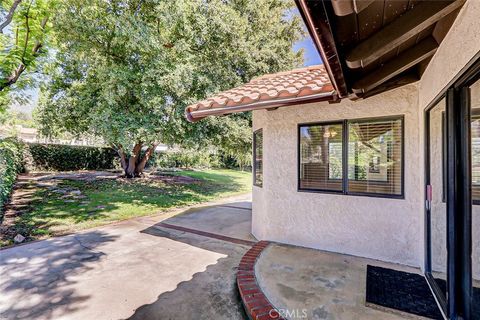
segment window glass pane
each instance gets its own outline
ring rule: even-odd
[[[262,130],[259,130],[254,133],[254,185],[258,186],[262,186],[263,182],[263,134]]]
[[[428,149],[429,155],[429,162],[427,167],[429,178],[428,196],[430,200],[429,209],[428,221],[430,229],[430,245],[431,267],[432,275],[442,292],[445,298],[447,295],[445,282],[447,273],[447,214],[444,198],[445,193],[444,184],[446,156],[444,148],[445,135],[441,133],[445,131],[445,121],[446,99],[442,98],[433,108],[428,111],[429,131]]]
[[[394,195],[402,195],[402,119],[398,119],[359,121],[349,121],[348,128],[349,141],[348,146],[348,193],[370,193]]]
[[[336,124],[320,125],[304,125],[300,127],[300,189],[314,189],[323,190],[342,191],[342,180],[343,176],[342,167],[343,137],[343,127],[341,122]]]

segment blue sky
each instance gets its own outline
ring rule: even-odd
[[[293,46],[293,50],[297,51],[303,48],[304,50],[304,66],[318,65],[323,63],[310,36],[304,23],[302,18],[300,18],[303,28],[307,36],[303,40],[296,42]],[[293,8],[287,13],[287,17],[300,17],[300,14],[297,8]]]
[[[318,53],[312,40],[308,34],[307,37],[301,41],[295,43],[293,47],[296,52],[302,48],[304,49],[304,66],[309,66],[313,65],[322,64],[322,61]]]

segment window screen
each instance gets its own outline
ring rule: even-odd
[[[304,125],[300,126],[300,178],[299,185],[300,189],[306,189],[342,191],[342,181],[343,175],[342,171],[343,127],[343,123],[337,123],[333,124],[324,124]]]
[[[254,132],[253,143],[253,152],[254,164],[253,168],[254,184],[256,186],[263,186],[263,133],[261,129]]]
[[[402,148],[402,118],[384,120],[350,121],[348,123],[348,193],[367,193],[391,195],[402,195]]]

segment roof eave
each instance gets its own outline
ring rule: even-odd
[[[208,116],[217,115],[224,115],[241,112],[282,107],[297,105],[301,103],[311,103],[325,101],[336,101],[338,98],[335,90],[320,93],[302,97],[297,97],[282,99],[278,99],[266,101],[261,101],[248,104],[231,107],[214,108],[192,111],[188,107],[185,111],[186,118],[190,122],[196,122]]]
[[[337,51],[335,42],[323,1],[322,2],[322,17],[318,19],[321,23],[317,25],[313,20],[310,9],[305,0],[294,0],[310,35],[320,55],[325,66],[330,79],[337,93],[339,98],[346,98],[349,94],[341,63]],[[330,51],[326,52],[325,48],[326,48]]]

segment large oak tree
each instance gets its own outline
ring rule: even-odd
[[[160,0],[63,0],[53,21],[58,40],[58,47],[51,80],[45,88],[37,116],[45,134],[53,135],[66,131],[76,134],[93,134],[101,137],[118,151],[127,177],[140,176],[157,143],[175,143],[198,147],[212,144],[225,148],[230,153],[247,151],[251,140],[249,115],[238,115],[225,118],[208,118],[194,124],[187,124],[182,111],[187,105],[213,93],[239,85],[258,75],[293,68],[301,63],[301,52],[293,52],[292,46],[302,35],[300,20],[291,13],[293,2],[289,0],[186,0],[180,1]]]

